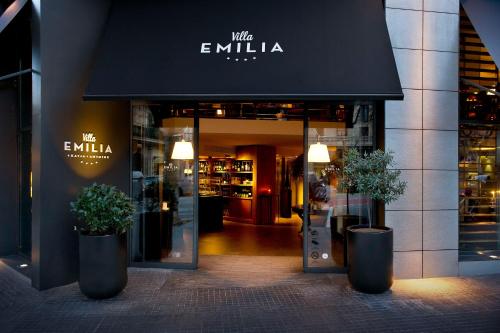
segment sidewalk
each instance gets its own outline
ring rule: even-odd
[[[391,292],[380,295],[366,295],[353,291],[349,286],[345,275],[327,274],[305,274],[300,271],[300,257],[260,257],[216,256],[200,258],[200,269],[196,271],[178,271],[154,269],[129,269],[129,284],[123,293],[111,300],[99,301],[90,300],[81,295],[76,284],[39,292],[29,286],[29,281],[0,261],[0,329],[1,333],[16,332],[248,332],[496,332],[500,332],[500,275],[485,276],[472,278],[444,278],[396,281]]]

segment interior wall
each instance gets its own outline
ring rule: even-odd
[[[32,285],[41,290],[73,282],[77,279],[78,267],[78,234],[73,229],[76,221],[69,209],[69,204],[75,197],[80,188],[95,182],[112,184],[129,193],[130,169],[130,112],[128,102],[83,102],[81,97],[88,79],[100,37],[106,22],[111,1],[95,0],[35,0],[33,4],[33,66],[36,71],[33,77],[33,144],[32,148],[33,178],[33,238],[32,262],[33,266]],[[97,143],[109,144],[113,150],[110,159],[99,164],[87,165],[82,160],[68,157],[68,153],[65,149],[65,141],[82,142],[82,133],[93,133]]]
[[[4,141],[1,149],[2,163],[0,163],[0,187],[2,190],[0,193],[0,210],[1,214],[0,221],[0,255],[6,255],[16,253],[19,239],[18,225],[19,221],[18,210],[18,183],[17,128],[17,114],[18,110],[17,105],[17,94],[15,90],[11,88],[0,87],[0,132]]]

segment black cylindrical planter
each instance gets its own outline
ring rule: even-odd
[[[359,225],[347,227],[348,249],[348,274],[349,280],[353,288],[359,291],[367,293],[381,293],[390,289],[393,282],[393,233],[392,228],[376,226],[371,227],[377,231],[367,231],[368,225]]]
[[[127,255],[126,234],[117,235],[91,236],[80,234],[79,241],[79,256],[80,260],[79,267],[79,286],[82,293],[91,298],[102,299],[112,297],[116,295],[124,289],[127,283]]]

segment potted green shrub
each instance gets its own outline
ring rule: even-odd
[[[84,187],[74,202],[71,203],[71,209],[81,223],[79,227],[79,286],[82,293],[91,298],[102,299],[112,297],[122,291],[127,283],[127,247],[126,234],[133,222],[134,207],[129,197],[114,186],[94,183],[88,187]]]
[[[367,205],[369,225],[359,225],[347,227],[348,251],[348,277],[353,288],[360,291],[370,293],[380,293],[390,289],[393,281],[393,232],[391,228],[377,225],[372,222],[371,205]],[[381,201],[387,204],[399,198],[406,191],[407,183],[400,180],[400,171],[394,169],[394,160],[393,153],[377,150],[369,154],[361,154],[357,149],[348,149],[344,169],[346,176],[351,182],[351,186],[360,194],[367,196],[375,201]]]

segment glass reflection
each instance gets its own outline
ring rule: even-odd
[[[308,151],[308,167],[305,173],[308,178],[308,205],[309,209],[307,247],[307,263],[310,268],[346,267],[346,257],[347,249],[345,236],[347,227],[356,224],[367,223],[368,211],[368,205],[372,204],[370,199],[340,186],[343,166],[343,154],[350,148],[356,148],[363,152],[371,152],[374,146],[373,121],[375,114],[374,106],[370,103],[361,104],[340,104],[323,107],[309,108]]]
[[[162,112],[160,106],[136,104],[132,106],[133,111],[132,170],[132,188],[133,198],[137,211],[131,237],[131,253],[133,261],[155,261],[169,263],[193,263],[193,234],[194,214],[193,185],[193,118],[185,118],[173,116],[167,112]]]

